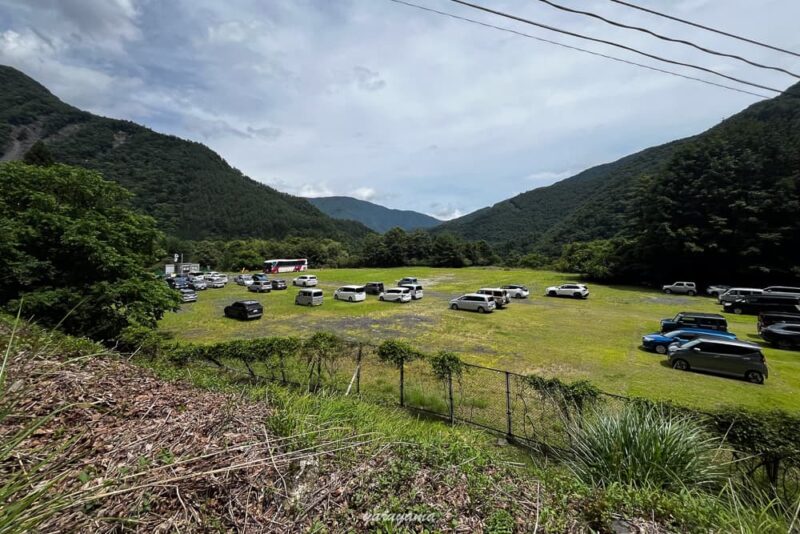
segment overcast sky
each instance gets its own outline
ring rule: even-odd
[[[250,177],[290,193],[309,196],[350,195],[392,207],[422,211],[444,219],[460,215],[655,144],[698,133],[752,103],[759,98],[615,62],[381,0],[0,0],[0,62],[22,69],[71,105],[107,116],[135,121],[158,131],[205,143]],[[631,0],[637,3],[793,50],[800,50],[800,0]],[[619,42],[781,89],[798,80],[789,76],[756,68],[558,10],[536,0],[482,0],[482,4],[556,26]],[[553,0],[769,64],[800,72],[800,60],[633,10],[605,0]],[[484,14],[446,0],[410,0],[416,3],[550,39],[724,83],[730,82],[683,68],[664,65],[603,45],[590,43]]]

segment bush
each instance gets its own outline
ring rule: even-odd
[[[566,461],[574,473],[586,483],[605,487],[614,484],[632,487],[674,489],[707,485],[719,479],[722,473],[715,458],[720,441],[706,432],[698,421],[690,416],[669,413],[660,407],[633,403],[626,405],[619,413],[595,412],[579,421],[569,424],[567,430],[571,439],[571,450]]]

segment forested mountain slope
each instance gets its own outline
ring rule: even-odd
[[[408,231],[412,230],[432,228],[442,222],[437,219],[425,214],[410,210],[401,210],[388,208],[374,203],[354,198],[342,196],[308,198],[308,201],[329,216],[337,219],[358,221],[375,231],[383,233],[394,227],[398,227]]]
[[[366,235],[370,230],[357,222],[335,220],[324,214],[304,199],[279,192],[245,176],[205,145],[158,133],[131,122],[100,117],[77,109],[61,101],[40,84],[12,67],[0,66],[0,160],[19,160],[36,141],[42,140],[56,161],[100,170],[107,179],[116,181],[135,194],[134,206],[156,218],[167,233],[184,239],[237,238],[253,237],[279,239],[291,236],[314,236],[347,239]]]

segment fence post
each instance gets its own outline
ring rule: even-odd
[[[510,439],[512,436],[512,414],[511,407],[510,384],[510,373],[507,371],[505,371],[506,400],[507,429],[507,435]]]
[[[399,383],[400,389],[400,406],[403,407],[405,406],[404,401],[404,359],[401,359],[399,368],[400,372],[400,385]]]
[[[453,389],[452,380],[452,373],[448,370],[448,385],[449,407],[449,415],[450,423],[454,424],[455,421],[454,416]]]
[[[362,354],[363,344],[359,342],[358,348],[357,359],[356,382],[356,393],[360,395],[360,376],[361,372]]]

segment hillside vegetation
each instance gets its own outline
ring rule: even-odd
[[[333,220],[301,198],[282,193],[248,178],[207,147],[201,144],[158,133],[131,122],[100,117],[77,109],[61,101],[33,79],[10,67],[0,66],[0,154],[2,160],[19,160],[37,140],[42,140],[57,162],[81,166],[100,171],[105,178],[118,182],[134,194],[133,206],[157,219],[166,233],[187,239],[259,237],[280,239],[291,236],[329,237],[350,239],[368,234],[369,230],[358,222]]]
[[[425,214],[410,210],[404,210],[392,209],[370,202],[354,198],[341,196],[308,198],[309,202],[328,215],[336,219],[349,220],[355,220],[365,225],[374,231],[382,233],[396,227],[406,230],[426,229],[431,228],[441,223],[438,219]]]

